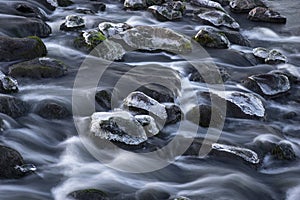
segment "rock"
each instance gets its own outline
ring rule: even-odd
[[[143,114],[145,113],[150,115],[154,117],[158,117],[160,119],[165,121],[167,118],[167,114],[165,106],[157,101],[141,92],[131,92],[123,101],[123,102],[122,106],[127,109],[132,110],[132,109],[138,113]]]
[[[0,94],[0,113],[4,113],[4,114],[8,115],[13,118],[17,118],[22,116],[26,114],[28,110],[29,106],[28,104],[20,100],[15,97],[10,96],[2,94]]]
[[[159,132],[159,130],[153,117],[152,117],[148,115],[136,115],[135,118],[143,127],[148,137],[150,137],[158,134]]]
[[[253,151],[249,149],[238,147],[233,146],[229,145],[221,144],[217,143],[213,143],[212,145],[212,149],[218,151],[224,152],[235,155],[236,156],[240,157],[246,161],[252,164],[257,164],[259,163],[259,159],[257,154]]]
[[[155,17],[160,21],[171,21],[178,20],[182,18],[182,13],[180,11],[176,10],[175,11],[172,7],[170,8],[166,5],[159,6],[155,5],[148,7],[148,10],[152,12]]]
[[[180,119],[183,119],[183,113],[179,106],[175,105],[176,104],[172,104],[170,105],[166,105],[167,117],[168,115],[166,122],[166,124],[173,124],[178,122],[182,120]]]
[[[26,3],[19,3],[15,5],[16,12],[17,11],[18,11],[20,15],[27,17],[31,17],[38,18],[44,20],[46,19],[46,17],[44,13],[43,14],[39,8]]]
[[[46,47],[40,38],[34,36],[26,38],[12,38],[4,36],[0,36],[0,61],[13,61],[23,59],[32,59],[36,57],[39,57],[47,55],[47,51]]]
[[[213,112],[215,112],[214,116],[212,116],[212,110],[211,106],[207,105],[198,105],[200,106],[195,106],[190,109],[186,114],[186,119],[200,126],[205,127],[218,127],[225,119],[225,118],[222,114],[219,109],[216,108],[215,107]]]
[[[239,30],[240,27],[238,23],[229,15],[228,14],[221,11],[216,10],[200,9],[199,11],[195,13],[198,18],[206,23],[212,24],[213,25],[217,27],[225,27],[230,28],[235,30]]]
[[[0,133],[4,131],[6,129],[4,120],[1,118],[0,119]]]
[[[281,14],[268,8],[262,7],[257,7],[253,9],[249,12],[248,19],[250,19],[252,21],[260,21],[264,22],[279,23],[286,23],[286,17],[279,15]]]
[[[256,57],[260,60],[259,61],[269,64],[276,64],[285,63],[287,62],[287,58],[282,53],[277,50],[273,49],[272,50],[268,50],[264,48],[260,47],[253,49],[253,51],[252,51],[255,57]]]
[[[96,14],[95,11],[92,10],[87,8],[76,8],[76,12],[79,13],[83,14],[92,15]]]
[[[150,84],[146,85],[143,85],[136,90],[139,91],[156,100],[161,103],[166,102],[174,102],[176,95],[174,91],[172,91],[164,86],[156,84]]]
[[[62,7],[66,7],[71,5],[75,3],[74,2],[70,0],[57,0],[58,6]]]
[[[26,175],[16,168],[16,166],[20,166],[24,164],[23,158],[22,157],[19,152],[11,148],[3,146],[0,146],[0,179],[14,179],[24,177],[22,176]]]
[[[218,3],[223,6],[228,6],[230,2],[230,0],[211,0]]]
[[[214,94],[221,98],[225,99],[227,102],[227,116],[246,118],[249,117],[264,117],[265,115],[265,109],[261,99],[255,95],[250,93],[239,92],[235,91],[212,91],[212,94]]]
[[[18,84],[17,80],[9,76],[7,76],[0,71],[0,93],[13,93],[18,92]]]
[[[21,38],[22,37],[33,36],[37,36],[42,38],[47,37],[51,34],[52,31],[50,26],[43,21],[43,20],[36,18],[27,18],[19,16],[13,16],[9,17],[1,17],[0,20],[0,31],[4,33],[8,36]]]
[[[260,0],[232,0],[230,3],[230,10],[233,12],[237,12],[239,13],[244,12],[248,12],[254,8],[257,7],[266,7],[264,3]]]
[[[67,71],[67,66],[60,61],[59,61],[55,59],[44,57],[40,58],[37,58],[29,61],[21,62],[22,63],[15,64],[9,67],[9,75],[13,76],[14,77],[27,77],[40,79],[38,78],[55,78],[60,77],[65,75]]]
[[[191,0],[190,4],[191,3],[193,5],[198,6],[204,8],[202,7],[206,8],[215,9],[225,12],[226,12],[222,6],[217,2],[216,2],[209,0]]]
[[[46,119],[63,119],[69,117],[71,114],[69,110],[61,103],[56,101],[50,100],[44,100],[41,102],[39,102],[35,110],[36,113],[40,116]]]
[[[100,105],[103,110],[107,111],[111,109],[111,102],[112,92],[108,90],[100,90],[96,92],[95,98],[96,102]]]
[[[224,34],[230,42],[230,43],[239,45],[244,46],[250,46],[250,41],[243,36],[240,32],[228,30],[221,30],[217,31],[221,34]]]
[[[74,44],[76,48],[85,48],[85,50],[90,51],[105,40],[106,40],[106,37],[100,32],[96,30],[90,30],[88,31],[83,31],[80,35],[79,37],[74,40]]]
[[[143,9],[147,7],[146,0],[125,0],[124,3],[124,8],[127,9],[131,9],[136,10]]]
[[[26,164],[19,166],[20,165],[15,166],[15,170],[16,169],[23,173],[29,173],[33,172],[37,170],[36,166],[32,164]]]
[[[296,159],[296,155],[291,144],[285,142],[281,142],[275,146],[272,150],[271,153],[276,159],[283,160],[294,160]]]
[[[124,111],[116,111],[114,112],[100,112],[94,113],[91,117],[91,123],[90,130],[94,135],[107,140],[122,142],[126,144],[133,145],[137,145],[147,140],[147,136],[142,125],[128,112]]]
[[[52,11],[53,11],[58,7],[58,3],[57,0],[39,0],[37,1],[46,7],[46,8]]]
[[[126,44],[135,49],[152,51],[157,50],[162,50],[171,52],[176,53],[187,53],[192,51],[192,44],[190,40],[184,36],[173,31],[173,30],[166,28],[155,27],[149,26],[140,26],[133,28],[121,33],[118,38],[124,41]]]
[[[245,86],[255,92],[261,94],[271,96],[286,92],[291,89],[290,84],[288,77],[282,74],[271,73],[269,74],[263,74],[253,75],[247,78],[247,79],[244,83]]]
[[[197,42],[205,47],[213,48],[217,48],[222,49],[228,48],[230,43],[226,36],[213,30],[214,29],[207,28],[204,28],[200,29],[194,38]]]
[[[104,40],[100,45],[95,48],[93,54],[100,58],[111,61],[117,61],[122,59],[126,52],[126,51],[120,44],[108,39],[106,40]]]
[[[101,33],[105,35],[108,38],[118,34],[132,28],[133,27],[126,23],[115,23],[107,22],[103,22],[99,24],[98,27]]]
[[[145,186],[147,187],[143,188],[136,192],[136,198],[134,199],[143,200],[168,200],[170,197],[170,195],[165,189],[158,186]]]
[[[104,12],[106,9],[106,5],[102,2],[96,2],[92,3],[92,4],[96,11]]]
[[[107,195],[103,192],[99,190],[95,189],[88,189],[84,190],[81,190],[75,191],[69,194],[68,197],[73,198],[75,200],[108,200]]]
[[[164,0],[146,0],[147,5],[149,6],[156,5],[160,5],[164,3],[166,1]]]
[[[67,16],[66,17],[65,22],[60,26],[60,30],[69,31],[77,30],[81,29],[85,27],[85,22],[83,18],[79,16],[75,15],[69,15]]]

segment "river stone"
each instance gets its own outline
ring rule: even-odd
[[[255,92],[266,95],[270,96],[275,95],[289,91],[291,87],[290,88],[290,83],[288,77],[282,74],[273,73],[271,74],[263,74],[253,75],[249,77],[248,78],[245,82],[244,85]],[[259,90],[256,89],[258,86]],[[254,84],[255,86],[252,85]]]
[[[272,150],[271,153],[276,159],[283,160],[294,160],[296,159],[296,155],[291,144],[285,142],[281,142],[275,146]]]
[[[150,137],[158,134],[159,132],[159,130],[153,117],[152,117],[148,115],[138,115],[134,116],[137,121],[142,125],[148,137]]]
[[[149,9],[147,10],[151,11],[154,16],[160,21],[169,21],[178,20],[182,18],[182,12],[179,11],[174,9],[171,6],[171,9],[168,5],[156,6],[158,5],[154,5],[147,8]]]
[[[111,109],[111,104],[112,92],[110,90],[104,89],[106,90],[100,90],[96,91],[95,98],[96,101],[99,106],[100,104],[101,109],[107,111]]]
[[[58,60],[50,58],[44,57],[40,58],[37,58],[32,60],[19,63],[13,65],[9,67],[9,75],[13,76],[14,77],[23,77],[38,78],[36,79],[43,78],[55,78],[60,77],[66,75],[67,71],[67,67],[65,64]]]
[[[18,166],[25,164],[24,163],[22,156],[21,157],[20,153],[13,149],[5,146],[0,146],[0,179],[14,179],[24,177],[22,176],[26,175],[19,170],[14,167]]]
[[[170,195],[171,196],[167,190],[161,186],[147,186],[147,185],[145,186],[136,192],[136,195],[134,199],[141,200],[166,200],[170,199]]]
[[[208,0],[191,0],[190,4],[191,3],[193,5],[201,7],[210,8],[216,9],[221,11],[226,12],[222,6],[221,7],[220,3],[214,1]]]
[[[217,127],[224,121],[224,117],[218,108],[213,108],[214,109],[213,112],[215,112],[214,116],[212,116],[212,111],[212,107],[208,105],[199,105],[191,108],[186,114],[186,119],[200,126],[205,127]]]
[[[93,53],[91,54],[95,55],[100,58],[111,61],[117,61],[122,59],[126,52],[126,50],[118,43],[108,39],[106,40],[104,40],[100,45],[95,48]]]
[[[116,111],[112,112],[98,112],[94,113],[91,117],[91,123],[90,130],[94,135],[104,139],[121,142],[126,144],[133,145],[137,145],[147,140],[147,136],[142,125],[135,119],[133,115],[126,111]]]
[[[175,91],[172,91],[168,88],[162,85],[156,84],[146,84],[148,85],[143,85],[136,90],[142,92],[147,95],[161,103],[172,102],[174,102],[177,94],[176,93]],[[177,76],[174,77],[179,79],[175,80],[175,81],[179,81],[181,79]]]
[[[138,27],[130,29],[124,32],[120,33],[118,38],[123,40],[126,44],[135,49],[146,50],[151,51],[158,50],[162,50],[169,51],[175,53],[186,53],[191,52],[192,48],[192,44],[190,40],[183,35],[179,34],[172,30],[167,28],[154,27],[150,26],[138,26]]]
[[[40,116],[46,119],[63,119],[69,117],[71,114],[69,110],[61,103],[56,101],[50,100],[44,100],[41,102],[39,102],[35,110],[36,113]]]
[[[4,120],[1,118],[0,119],[0,133],[4,131],[6,129]]]
[[[125,0],[124,3],[124,8],[127,9],[131,9],[135,10],[142,9],[146,8],[147,6],[146,0]]]
[[[62,7],[66,7],[71,5],[75,3],[74,2],[70,0],[57,0],[57,2],[58,6]]]
[[[230,5],[230,10],[233,12],[237,12],[239,13],[244,12],[248,12],[254,8],[257,7],[266,7],[264,3],[260,0],[231,0]]]
[[[45,15],[38,7],[30,5],[31,4],[25,3],[18,3],[14,5],[15,9],[18,13],[18,15],[21,15],[27,17],[31,17],[38,18],[44,20],[47,18]]]
[[[226,36],[209,28],[203,28],[201,29],[200,29],[194,38],[197,42],[205,47],[214,48],[224,49],[228,48],[230,43]]]
[[[0,71],[0,93],[11,93],[18,92],[18,84],[17,80],[9,76],[7,76]]]
[[[95,189],[85,189],[87,190],[82,190],[74,191],[67,196],[75,200],[108,200],[107,195],[103,192],[99,190]]]
[[[213,25],[219,27],[225,27],[230,28],[235,30],[239,30],[240,27],[238,23],[229,15],[228,14],[218,10],[214,10],[200,9],[197,13],[196,11],[196,16],[201,20],[205,22]]]
[[[157,5],[161,5],[166,1],[164,0],[146,0],[146,2],[148,6]]]
[[[229,104],[227,104],[227,111],[234,117],[245,117],[242,115],[240,115],[240,113],[236,111],[234,106],[238,107],[240,111],[246,115],[245,118],[246,116],[253,117],[264,117],[265,115],[265,109],[261,99],[255,95],[254,94],[235,91],[213,91],[212,94],[214,94],[221,98],[225,99]]]
[[[107,22],[103,22],[99,24],[98,27],[100,31],[101,32],[108,38],[118,34],[132,28],[133,27],[126,23],[115,23]]]
[[[248,19],[249,19],[253,21],[272,22],[270,23],[286,23],[286,17],[279,15],[281,14],[268,8],[262,7],[257,7],[253,9],[249,12]]]
[[[18,99],[15,97],[2,94],[0,94],[0,113],[4,113],[4,114],[8,115],[13,118],[17,118],[23,116],[27,113],[29,106],[27,103],[22,101],[23,100]]]
[[[65,21],[62,25],[61,23],[60,30],[68,31],[71,31],[81,29],[85,27],[85,23],[84,19],[80,16],[74,15],[69,15],[67,16],[66,17]]]
[[[217,143],[213,143],[212,145],[212,149],[218,151],[224,152],[236,155],[236,156],[240,157],[246,161],[252,164],[257,164],[259,163],[259,159],[257,153],[249,149],[238,147],[233,146],[229,145],[221,144]]]
[[[0,61],[13,61],[23,59],[32,59],[36,57],[46,56],[47,52],[46,47],[40,38],[33,36],[34,37],[22,38],[12,38],[4,36],[0,36]]]
[[[157,117],[162,120],[166,120],[167,118],[167,114],[165,106],[154,99],[148,96],[141,92],[136,91],[129,94],[123,101],[123,102],[122,106],[127,109],[133,109],[137,111],[137,112],[141,111],[142,113],[145,112],[150,115]]]
[[[97,30],[87,30],[89,31],[85,31],[81,32],[80,36],[74,40],[74,46],[77,48],[82,49],[86,51],[90,51],[105,40],[106,40],[106,38],[102,33]]]
[[[211,0],[218,3],[223,6],[228,6],[230,2],[230,0]]]
[[[166,122],[166,124],[174,124],[182,120],[184,115],[180,107],[174,104],[168,104],[166,105],[167,117],[168,115]]]
[[[272,50],[268,50],[264,48],[260,47],[256,47],[258,48],[253,49],[253,51],[252,51],[255,57],[256,57],[260,60],[259,61],[269,64],[276,64],[285,63],[287,62],[287,58],[282,53],[277,50],[273,49]]]

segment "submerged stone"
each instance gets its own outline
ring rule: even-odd
[[[283,160],[294,160],[296,159],[296,155],[291,144],[285,142],[281,142],[275,146],[272,150],[271,153],[276,159]]]
[[[2,113],[8,115],[13,118],[17,118],[25,115],[27,112],[30,106],[25,102],[12,96],[1,94],[0,95],[0,113]]]
[[[115,39],[119,39],[123,40],[126,44],[135,49],[146,50],[151,51],[158,50],[162,50],[169,51],[175,53],[186,53],[191,52],[192,48],[192,44],[190,40],[184,36],[170,29],[166,28],[155,27],[149,26],[138,26],[138,27],[130,29],[122,33]]]
[[[147,5],[146,0],[125,0],[124,3],[124,8],[129,9],[137,10],[139,9],[143,9],[147,7]]]
[[[196,13],[197,17],[203,21],[207,23],[209,23],[215,26],[220,27],[224,26],[225,27],[237,30],[239,30],[240,26],[231,16],[226,13],[216,10],[209,10],[203,9],[205,10],[200,10],[200,11]]]
[[[77,30],[85,27],[85,23],[84,19],[80,16],[74,15],[70,15],[66,16],[65,22],[60,26],[60,30],[68,31]]]
[[[262,7],[266,7],[264,3],[260,0],[232,0],[230,3],[230,7],[231,11],[236,12],[248,12],[254,8],[259,6]]]
[[[155,17],[160,21],[168,21],[178,20],[182,18],[182,12],[178,11],[179,10],[174,10],[172,7],[170,8],[166,5],[159,6],[155,5],[148,7],[148,10],[152,12]]]
[[[249,149],[238,147],[233,146],[229,145],[221,144],[217,143],[213,143],[212,145],[212,149],[215,150],[225,152],[236,155],[236,156],[240,157],[246,161],[251,163],[253,164],[257,164],[259,163],[259,159],[257,154],[253,151]]]
[[[153,117],[152,117],[148,115],[136,115],[135,118],[143,127],[148,137],[150,137],[158,134],[159,132],[159,130]]]
[[[262,94],[271,96],[286,92],[291,89],[290,84],[288,77],[282,74],[273,73],[271,74],[262,74],[254,75],[250,76],[246,82],[245,81],[245,86],[254,91]],[[259,87],[260,91],[256,91],[256,87],[251,87],[252,83],[257,85]]]
[[[163,120],[166,120],[167,118],[167,114],[165,106],[154,99],[148,96],[141,92],[132,92],[124,99],[123,103],[123,107],[130,109],[132,108],[138,112],[147,112],[151,115],[153,115]]]
[[[249,12],[248,19],[249,19],[253,21],[272,22],[270,23],[286,23],[286,17],[282,16],[278,12],[274,11],[271,9],[263,7],[257,7],[253,9]]]
[[[209,0],[191,0],[190,4],[191,3],[193,5],[207,8],[211,8],[216,9],[221,11],[226,12],[222,6],[221,7],[220,3]]]
[[[124,111],[116,111],[114,112],[98,112],[94,113],[91,117],[91,123],[90,130],[94,135],[107,140],[122,142],[126,144],[133,145],[137,145],[147,140],[147,136],[142,125],[128,112]]]
[[[265,109],[261,99],[255,95],[248,93],[233,91],[213,91],[212,93],[224,99],[228,102],[231,103],[236,106],[245,114],[251,116],[260,117],[264,117],[265,115]],[[230,109],[234,110],[234,108],[231,108],[230,105],[227,108],[228,112]],[[239,113],[233,113],[231,114],[235,116],[239,116]]]
[[[201,28],[194,38],[197,42],[204,46],[204,47],[215,48],[223,49],[228,48],[230,43],[226,36],[209,28]]]
[[[23,77],[38,78],[36,79],[43,78],[54,78],[64,76],[67,72],[67,67],[65,64],[58,60],[50,58],[44,57],[40,58],[38,58],[28,61],[23,62],[13,65],[9,67],[9,75],[13,76],[14,77]]]
[[[108,38],[113,36],[132,28],[133,27],[126,23],[115,23],[107,22],[103,22],[99,24],[98,27],[101,33],[102,33]]]
[[[18,92],[18,84],[17,80],[9,76],[7,76],[3,73],[0,70],[0,93],[11,93]]]
[[[66,118],[71,115],[70,111],[61,103],[56,101],[50,100],[44,100],[41,102],[39,102],[35,110],[36,113],[40,116],[46,119],[62,119]]]

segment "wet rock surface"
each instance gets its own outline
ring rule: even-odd
[[[23,165],[24,163],[22,156],[21,157],[20,153],[13,149],[5,146],[0,145],[0,179],[11,179],[22,178],[25,174],[15,168],[16,166]]]
[[[1,94],[0,95],[0,112],[10,116],[14,118],[17,118],[23,116],[28,112],[29,106],[28,104],[21,100],[15,97],[7,95]]]
[[[248,12],[254,8],[259,6],[264,7],[265,7],[265,4],[260,0],[232,0],[230,3],[230,7],[231,11],[240,13],[243,12]]]
[[[253,9],[249,12],[248,19],[249,19],[253,21],[269,22],[272,23],[286,23],[286,17],[279,15],[281,14],[268,8],[262,7],[257,7]]]
[[[191,4],[197,6],[204,8],[209,8],[216,9],[221,11],[226,12],[224,9],[220,4],[220,3],[214,1],[208,0],[191,0]]]
[[[124,8],[129,9],[137,10],[146,8],[147,7],[146,0],[125,0],[124,3]]]
[[[62,103],[54,101],[49,100],[45,100],[41,102],[40,102],[35,109],[35,112],[40,116],[46,119],[63,119],[68,117],[72,115],[71,114],[70,112]]]
[[[17,80],[9,76],[7,76],[0,71],[0,93],[14,93],[18,91],[18,84]]]
[[[68,15],[70,16],[66,16],[65,22],[60,26],[60,30],[68,31],[72,31],[81,29],[85,27],[85,23],[84,19],[80,16],[76,15]]]
[[[194,38],[197,42],[205,47],[214,48],[220,48],[218,49],[226,48],[224,49],[228,48],[230,43],[226,36],[213,30],[214,29],[207,28],[203,28],[202,30],[201,28]]]
[[[287,61],[287,59],[285,55],[284,55],[279,51],[275,49],[270,50],[260,47],[256,47],[258,48],[253,49],[253,53],[255,57],[256,57],[262,62],[269,64],[275,64],[286,63]]]
[[[44,57],[42,58],[38,58],[28,61],[23,62],[13,65],[9,67],[9,75],[13,76],[14,77],[23,77],[38,78],[36,79],[43,78],[55,78],[60,77],[66,75],[68,67],[62,62],[58,60],[50,58]]]
[[[107,22],[103,22],[98,25],[98,28],[102,34],[103,34],[108,38],[118,34],[132,28],[133,27],[126,23],[115,23]]]
[[[107,195],[103,192],[99,190],[95,189],[85,189],[87,190],[82,190],[74,191],[67,196],[75,200],[108,200]]]

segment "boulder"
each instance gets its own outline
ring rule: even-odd
[[[81,29],[85,27],[85,23],[84,19],[80,16],[76,15],[69,15],[67,16],[66,17],[65,22],[60,26],[60,30],[68,31],[72,31]]]
[[[283,55],[280,51],[274,49],[270,50],[260,47],[258,47],[252,50],[253,54],[258,60],[259,61],[268,64],[274,64],[287,63],[287,57]]]
[[[168,5],[156,6],[158,5],[154,5],[149,7],[148,6],[148,10],[160,21],[169,21],[180,20],[182,17],[182,12],[179,11],[172,8],[172,6],[170,9]]]
[[[4,114],[8,115],[13,118],[17,118],[25,115],[27,112],[29,108],[29,105],[21,100],[14,97],[8,95],[0,94],[0,113],[4,113]]]
[[[69,110],[61,103],[56,101],[50,100],[44,100],[41,102],[39,102],[35,109],[35,113],[36,113],[40,116],[46,119],[63,119],[69,117],[71,114]]]
[[[252,164],[258,164],[260,161],[258,157],[257,153],[249,149],[228,145],[216,143],[213,143],[212,146],[213,151],[216,151],[223,152],[237,156],[248,162]]]
[[[286,23],[286,17],[282,16],[278,12],[274,11],[271,9],[263,7],[257,7],[253,9],[249,12],[248,19],[250,19],[252,21],[271,22],[269,23]]]
[[[107,140],[116,141],[131,145],[137,145],[146,141],[147,140],[147,136],[142,125],[128,112],[124,111],[115,111],[113,112],[98,112],[94,113],[91,117],[91,121],[90,132],[96,136]]]
[[[147,6],[146,0],[125,0],[124,3],[124,8],[126,9],[130,9],[137,10],[146,8]]]
[[[112,92],[109,90],[98,90],[95,95],[95,99],[98,105],[100,105],[102,110],[103,110],[107,111],[111,109],[111,102]]]
[[[260,0],[231,0],[230,3],[230,10],[233,12],[237,12],[239,13],[244,12],[248,12],[254,8],[257,7],[266,7],[266,5]]]
[[[62,7],[66,7],[71,5],[75,3],[74,2],[70,0],[57,0],[57,2],[58,6]]]
[[[170,104],[168,105],[167,103],[166,107],[167,115],[168,116],[166,122],[166,124],[173,124],[178,122],[182,120],[184,115],[182,111],[179,106],[178,106],[174,104]]]
[[[21,157],[20,153],[13,149],[5,146],[0,146],[0,179],[11,179],[22,178],[25,174],[16,168],[16,166],[20,166],[24,164],[24,162],[22,156]]]
[[[9,67],[9,75],[13,76],[14,77],[23,77],[38,78],[36,79],[43,78],[55,78],[60,77],[65,75],[67,71],[67,66],[60,61],[59,61],[55,59],[44,57],[40,58],[37,58],[32,60],[19,63],[13,65]]]
[[[74,44],[76,48],[84,49],[88,51],[92,50],[94,48],[105,40],[106,40],[106,38],[102,33],[97,30],[87,30],[89,31],[85,31],[81,32],[80,36],[74,40]]]
[[[262,95],[272,96],[275,95],[289,91],[291,87],[290,84],[288,77],[283,74],[274,73],[270,73],[268,74],[261,74],[253,75],[249,77],[245,80],[243,84],[248,88],[253,91]]]
[[[224,49],[228,48],[230,43],[226,36],[225,35],[215,31],[213,29],[207,28],[204,28],[200,29],[194,38],[198,43],[205,47],[213,48]]]
[[[103,22],[99,24],[98,27],[101,33],[103,34],[108,38],[118,34],[132,28],[133,27],[126,23],[115,23],[107,22]]]
[[[171,52],[176,53],[186,53],[191,52],[192,48],[192,44],[190,40],[183,35],[179,34],[172,30],[167,28],[154,27],[150,26],[139,26],[134,28],[133,28],[121,33],[116,39],[120,39],[128,45],[134,49],[153,51],[156,50],[162,50]]]
[[[13,93],[18,92],[18,84],[17,80],[9,76],[7,76],[3,73],[0,70],[0,93]]]
[[[221,7],[220,3],[214,1],[208,0],[191,0],[190,4],[191,3],[193,5],[206,8],[219,10],[225,12],[226,12],[222,6]]]
[[[44,13],[37,7],[27,3],[18,3],[14,5],[15,9],[17,12],[16,14],[24,16],[29,18],[30,17],[38,18],[44,20],[46,19],[46,17]]]
[[[84,189],[86,190],[81,190],[75,191],[69,194],[68,197],[73,199],[76,200],[108,200],[107,195],[103,192],[99,190],[95,189]]]
[[[4,36],[0,36],[0,61],[14,61],[24,59],[32,59],[38,57],[44,56],[48,53],[46,47],[40,38],[34,36],[26,38],[12,38]]]
[[[131,92],[123,101],[123,102],[122,106],[126,109],[132,110],[140,114],[148,114],[154,117],[156,117],[160,119],[165,121],[167,118],[167,114],[165,106],[154,99],[148,96],[141,92]]]
[[[236,30],[239,30],[240,26],[229,14],[222,12],[224,11],[214,10],[205,9],[201,9],[195,13],[197,17],[198,18],[202,21],[206,23],[211,24],[217,27],[225,27]]]

